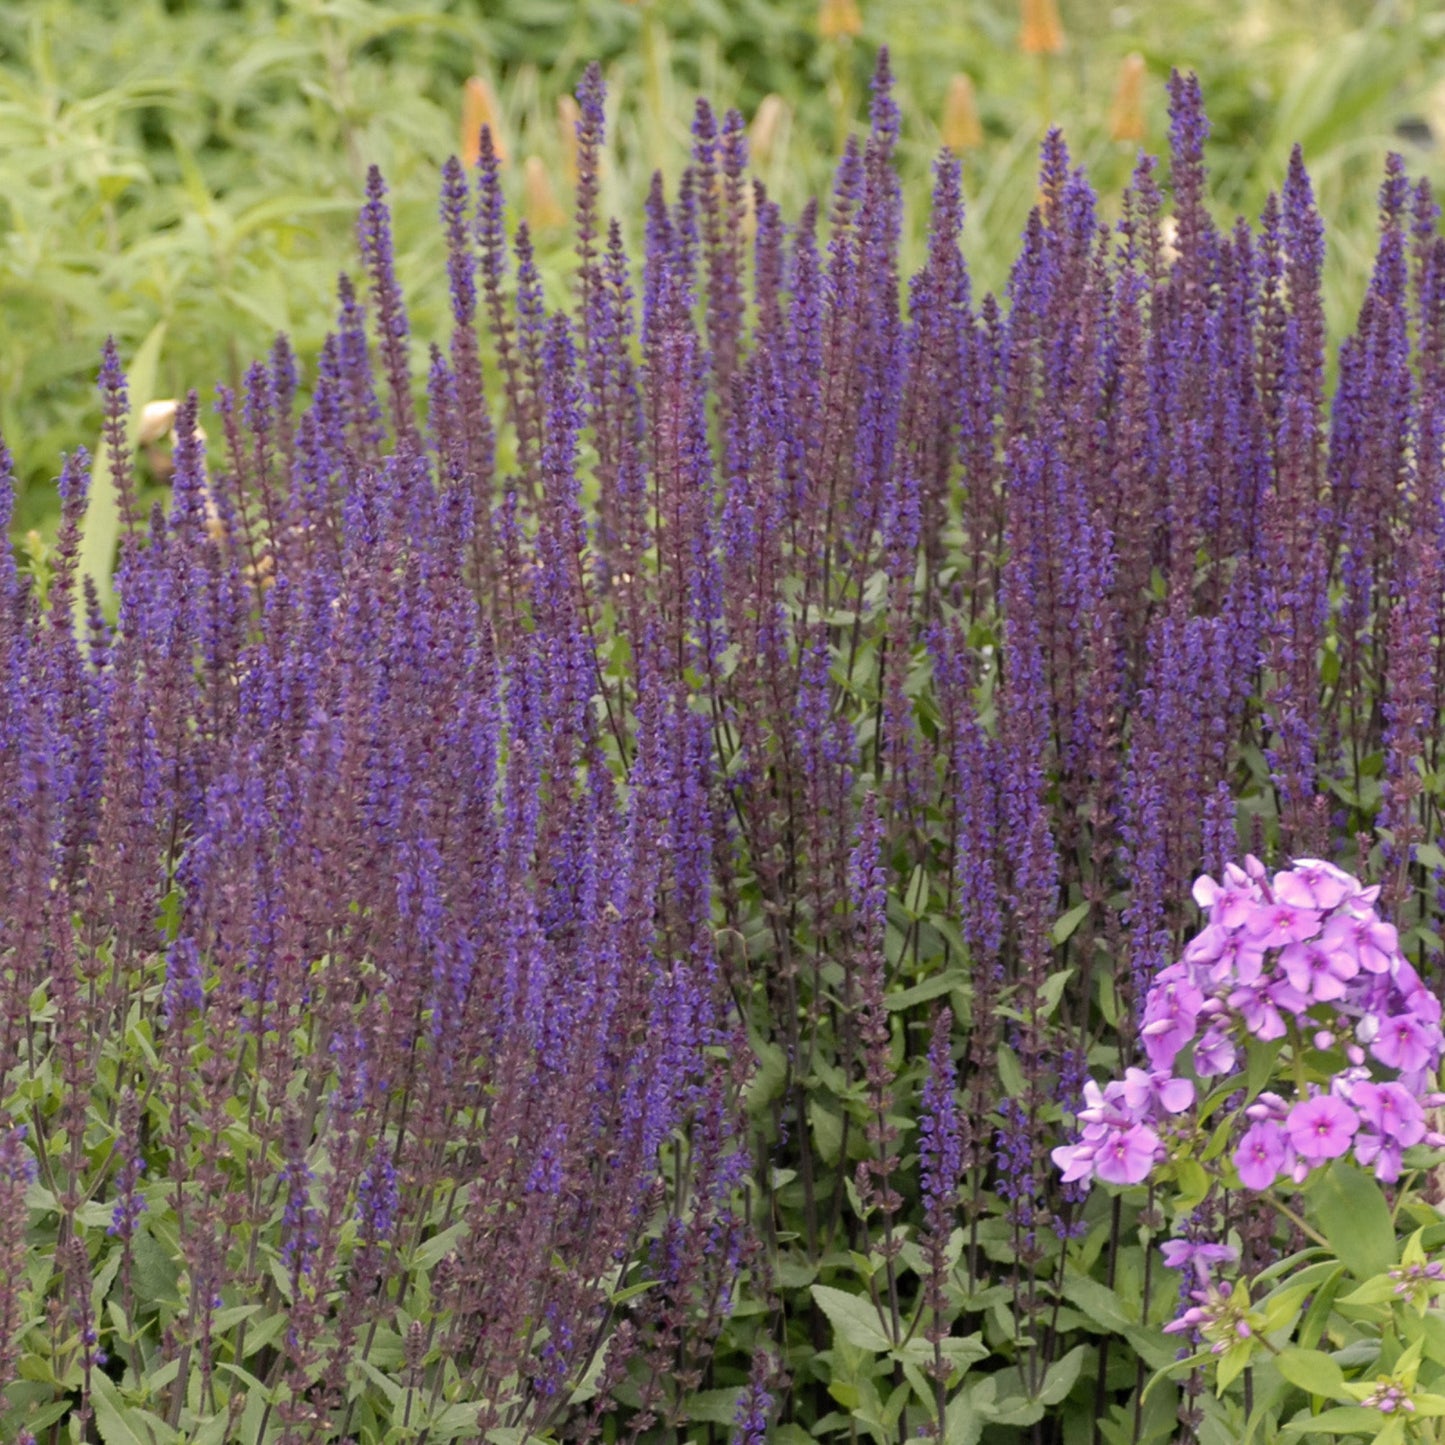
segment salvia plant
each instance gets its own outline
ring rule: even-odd
[[[423,351],[395,281],[384,183],[373,171],[358,229],[363,279],[341,279],[338,322],[304,388],[285,340],[204,418],[194,395],[178,411],[171,499],[146,511],[129,461],[125,379],[113,349],[103,364],[103,475],[122,517],[113,621],[79,562],[90,460],[65,460],[57,544],[25,572],[0,558],[0,921],[0,1355],[6,1439],[182,1442],[661,1440],[1231,1441],[1290,1433],[1428,1435],[1445,1394],[1439,1288],[1440,851],[1445,250],[1431,193],[1386,162],[1378,258],[1354,334],[1328,356],[1320,289],[1325,235],[1298,151],[1258,223],[1219,229],[1208,210],[1199,87],[1176,76],[1168,179],[1144,156],[1112,227],[1055,133],[1005,296],[974,298],[961,257],[959,164],[939,157],[923,268],[900,276],[899,121],[880,56],[867,138],[847,142],[830,200],[789,221],[749,173],[741,118],[697,107],[692,166],[625,228],[598,211],[605,101],[595,69],[578,89],[575,279],[563,306],[543,283],[527,226],[508,224],[488,134],[473,175],[448,164],[440,202],[454,327]]]

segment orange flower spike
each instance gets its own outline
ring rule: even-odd
[[[564,174],[569,185],[575,185],[578,177],[578,151],[577,126],[580,120],[580,108],[574,97],[569,94],[564,94],[559,97],[557,105],[557,123],[563,161]]]
[[[488,81],[474,74],[465,83],[463,92],[461,130],[461,152],[464,165],[470,169],[477,164],[480,150],[480,132],[484,125],[491,130],[494,151],[499,162],[506,163],[507,151],[500,125],[500,111],[494,91]]]
[[[533,155],[527,157],[523,165],[524,207],[528,225],[534,233],[557,229],[567,224],[567,216],[559,202],[542,158]]]
[[[1064,34],[1058,11],[1056,0],[1022,0],[1022,20],[1019,38],[1020,49],[1027,54],[1058,54],[1064,49]]]
[[[982,145],[983,135],[972,78],[966,74],[958,73],[951,78],[943,109],[940,130],[942,143],[956,155]]]
[[[1109,133],[1114,141],[1138,143],[1144,140],[1146,132],[1144,109],[1144,88],[1147,71],[1144,58],[1138,51],[1125,56],[1121,63],[1110,112]]]
[[[821,40],[833,40],[855,37],[862,33],[863,23],[857,0],[820,0],[818,15],[818,30]]]

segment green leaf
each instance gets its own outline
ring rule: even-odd
[[[944,1439],[947,1445],[976,1445],[981,1439],[986,1417],[964,1399],[961,1394],[948,1403],[946,1410]]]
[[[1230,1346],[1218,1361],[1216,1378],[1218,1395],[1222,1396],[1228,1387],[1250,1365],[1254,1351],[1252,1338]]]
[[[151,1413],[125,1403],[114,1383],[100,1371],[91,1371],[91,1400],[95,1414],[95,1423],[104,1445],[171,1445],[180,1437],[165,1421]]]
[[[926,979],[908,988],[885,996],[885,1007],[891,1011],[899,1011],[940,996],[968,982],[968,974],[962,969],[951,969]]]
[[[838,1336],[857,1348],[876,1354],[892,1350],[893,1342],[885,1331],[877,1311],[868,1299],[836,1288],[816,1284],[811,1287],[812,1296],[829,1320]]]
[[[1311,1394],[1333,1398],[1345,1398],[1343,1371],[1332,1357],[1319,1351],[1288,1348],[1275,1357],[1274,1362],[1286,1380]]]
[[[1345,1272],[1342,1266],[1336,1266],[1330,1277],[1318,1289],[1297,1332],[1298,1344],[1305,1349],[1313,1349],[1321,1338],[1335,1299],[1344,1278]]]
[[[843,1120],[841,1114],[826,1107],[819,1098],[815,1097],[808,1101],[808,1115],[818,1153],[825,1163],[831,1166],[837,1162],[841,1151],[843,1139]]]
[[[649,1279],[627,1286],[617,1291],[609,1296],[609,1304],[615,1307],[637,1297],[660,1284],[661,1280]]]
[[[787,1076],[788,1068],[786,1055],[781,1047],[771,1042],[756,1038],[752,1042],[758,1063],[747,1089],[746,1105],[750,1114],[759,1114],[782,1092]]]
[[[1071,1271],[1065,1274],[1062,1292],[1066,1300],[1078,1307],[1091,1322],[1107,1332],[1121,1334],[1135,1322],[1127,1315],[1117,1294],[1099,1281]]]
[[[1384,1418],[1379,1411],[1360,1406],[1342,1406],[1327,1410],[1318,1415],[1294,1420],[1283,1427],[1281,1434],[1325,1433],[1332,1434],[1363,1434],[1372,1440],[1378,1440],[1377,1432],[1381,1427]]]
[[[1021,1099],[1026,1091],[1026,1084],[1018,1058],[1010,1047],[1004,1043],[999,1043],[997,1052],[1000,1082],[1007,1098]]]
[[[1396,1258],[1395,1233],[1391,1213],[1376,1179],[1358,1167],[1337,1159],[1311,1183],[1306,1193],[1312,1211],[1334,1254],[1357,1279],[1363,1281],[1388,1272]]]
[[[914,919],[918,919],[926,912],[929,894],[929,881],[927,871],[923,865],[919,864],[914,868],[903,901],[904,910]]]
[[[1039,990],[1039,996],[1044,1016],[1051,1016],[1057,1008],[1068,980],[1075,971],[1070,968],[1054,972],[1047,976]]]
[[[1263,1041],[1251,1038],[1247,1047],[1246,1081],[1248,1094],[1252,1098],[1258,1094],[1270,1080],[1283,1046],[1283,1040]]]
[[[1091,1348],[1086,1345],[1078,1345],[1048,1367],[1037,1398],[1042,1403],[1047,1406],[1057,1405],[1065,1399],[1078,1379],[1083,1363]]]
[[[1340,1297],[1337,1303],[1347,1306],[1365,1306],[1383,1303],[1396,1297],[1396,1282],[1387,1275],[1382,1275],[1368,1280],[1349,1293]]]
[[[725,1388],[713,1389],[694,1392],[685,1398],[683,1406],[685,1418],[690,1423],[702,1423],[732,1426],[742,1391],[741,1385]]]
[[[1086,901],[1071,908],[1056,921],[1051,930],[1051,940],[1056,947],[1062,946],[1073,934],[1088,915],[1092,904]]]

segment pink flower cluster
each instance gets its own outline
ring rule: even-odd
[[[1272,1092],[1261,1093],[1243,1112],[1247,1126],[1233,1155],[1243,1185],[1264,1190],[1284,1176],[1300,1183],[1314,1167],[1349,1153],[1386,1183],[1399,1178],[1403,1150],[1418,1142],[1445,1143],[1428,1129],[1424,1109],[1441,1101],[1430,1091],[1445,1048],[1440,1003],[1399,950],[1397,932],[1374,908],[1379,892],[1329,862],[1306,858],[1271,877],[1253,856],[1227,866],[1222,884],[1204,875],[1194,885],[1193,896],[1209,920],[1178,961],[1159,972],[1146,1000],[1140,1037],[1152,1069],[1129,1069],[1124,1083],[1086,1084],[1080,1141],[1052,1151],[1066,1181],[1095,1177],[1114,1183],[1141,1183],[1164,1150],[1157,1127],[1165,1115],[1181,1113],[1194,1101],[1194,1084],[1174,1073],[1179,1054],[1191,1045],[1192,1073],[1201,1080],[1230,1073],[1251,1038],[1267,1042],[1289,1036],[1297,1053],[1309,1045],[1322,1052],[1340,1048],[1344,1062],[1323,1085],[1307,1085],[1305,1096],[1289,1101]],[[1396,1074],[1391,1080],[1375,1077],[1380,1065]]]

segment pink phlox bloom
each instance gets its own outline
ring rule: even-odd
[[[1166,1070],[1145,1071],[1136,1067],[1126,1068],[1123,1094],[1125,1106],[1141,1119],[1156,1107],[1169,1115],[1181,1113],[1193,1103],[1195,1095],[1194,1085],[1191,1081],[1173,1076]]]
[[[1201,1078],[1212,1078],[1228,1073],[1234,1066],[1238,1054],[1233,1040],[1219,1025],[1209,1029],[1195,1045],[1193,1055],[1195,1069]]]
[[[1320,1002],[1328,1002],[1343,997],[1346,992],[1346,983],[1360,971],[1360,964],[1352,950],[1330,948],[1322,937],[1307,943],[1290,944],[1281,951],[1279,961],[1293,987],[1299,992]]]
[[[1354,1085],[1349,1098],[1363,1120],[1378,1133],[1408,1147],[1421,1141],[1426,1131],[1423,1109],[1412,1093],[1398,1082],[1377,1083],[1366,1081]]]
[[[1196,1018],[1204,1002],[1204,994],[1183,976],[1182,972],[1168,977],[1178,965],[1162,971],[1148,997],[1141,1034],[1151,1063],[1155,1069],[1168,1069],[1181,1048],[1194,1037]]]
[[[1293,1151],[1283,1128],[1277,1122],[1265,1119],[1252,1125],[1241,1138],[1234,1154],[1233,1159],[1244,1187],[1255,1190],[1266,1190],[1293,1162]]]
[[[1186,945],[1183,956],[1184,963],[1199,967],[1211,965],[1219,958],[1232,931],[1220,925],[1210,923]]]
[[[1265,950],[1263,945],[1242,929],[1229,929],[1210,924],[1187,945],[1183,960],[1197,969],[1206,970],[1209,982],[1216,985],[1233,982],[1250,983],[1258,979],[1261,973]]]
[[[1078,1111],[1077,1118],[1084,1127],[1082,1131],[1087,1138],[1100,1138],[1108,1129],[1128,1128],[1139,1120],[1125,1102],[1125,1086],[1122,1081],[1112,1080],[1102,1091],[1094,1080],[1086,1079],[1083,1086],[1084,1107]]]
[[[1056,1167],[1061,1170],[1062,1183],[1073,1183],[1089,1178],[1093,1172],[1093,1162],[1097,1147],[1093,1142],[1083,1141],[1072,1145],[1058,1146],[1051,1151],[1051,1156]]]
[[[1364,890],[1359,880],[1333,863],[1321,859],[1302,858],[1294,860],[1291,868],[1276,875],[1274,882],[1274,894],[1291,902],[1299,901],[1327,912],[1348,900],[1360,896]]]
[[[1182,1271],[1187,1269],[1193,1271],[1197,1279],[1202,1283],[1206,1281],[1211,1270],[1217,1264],[1232,1264],[1238,1260],[1238,1251],[1232,1246],[1214,1243],[1175,1238],[1165,1241],[1161,1248],[1166,1265],[1170,1268]]]
[[[1321,915],[1317,909],[1297,906],[1276,899],[1273,903],[1257,906],[1244,924],[1245,930],[1265,947],[1281,947],[1287,944],[1304,942],[1319,933]]]
[[[1211,972],[1211,981],[1217,984],[1232,982],[1247,984],[1255,983],[1261,976],[1265,951],[1264,945],[1241,930],[1233,933]]]
[[[1377,974],[1387,972],[1397,954],[1398,934],[1394,927],[1384,922],[1372,911],[1361,916],[1352,912],[1337,913],[1325,923],[1321,942],[1332,951],[1352,954],[1366,972]]]
[[[1433,1029],[1439,1025],[1442,1017],[1442,1007],[1440,998],[1421,983],[1416,978],[1416,987],[1404,990],[1407,1008],[1425,1027]]]
[[[1097,1149],[1094,1161],[1094,1171],[1098,1178],[1115,1184],[1134,1184],[1142,1182],[1150,1173],[1160,1149],[1160,1141],[1157,1134],[1146,1125],[1138,1124],[1126,1130],[1112,1130]]]
[[[1296,1015],[1303,1014],[1310,1006],[1313,1000],[1310,994],[1295,987],[1288,977],[1276,975],[1266,987],[1266,992],[1271,1001],[1279,1008]]]
[[[1287,1114],[1290,1106],[1280,1095],[1271,1091],[1263,1091],[1257,1096],[1255,1101],[1244,1110],[1246,1117],[1256,1121],[1265,1120],[1283,1121]]]
[[[1370,1050],[1381,1062],[1404,1073],[1415,1073],[1427,1067],[1432,1061],[1431,1039],[1427,1030],[1413,1013],[1406,1013],[1389,1017],[1381,1021],[1378,1033],[1370,1044]]]
[[[1247,985],[1235,989],[1229,994],[1227,1002],[1242,1018],[1249,1032],[1262,1041],[1270,1041],[1284,1036],[1286,1028],[1272,998],[1265,988],[1255,985]]]
[[[1357,1162],[1364,1168],[1373,1164],[1376,1178],[1383,1183],[1395,1183],[1402,1172],[1402,1149],[1397,1141],[1375,1134],[1362,1133],[1355,1138],[1354,1153]]]
[[[1259,889],[1238,866],[1231,863],[1226,866],[1224,885],[1220,884],[1206,874],[1196,879],[1192,889],[1192,896],[1200,908],[1209,912],[1211,924],[1228,929],[1243,923],[1253,910],[1259,897]]]
[[[1351,1140],[1359,1128],[1359,1119],[1353,1108],[1343,1100],[1323,1093],[1298,1103],[1290,1110],[1285,1126],[1291,1143],[1300,1159],[1311,1166],[1341,1156],[1349,1149]]]
[[[1193,1329],[1199,1329],[1211,1322],[1214,1314],[1207,1304],[1209,1297],[1202,1291],[1195,1291],[1189,1296],[1201,1302],[1188,1308],[1174,1320],[1161,1327],[1165,1333],[1181,1333]]]

